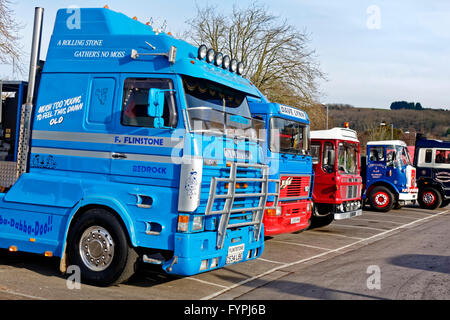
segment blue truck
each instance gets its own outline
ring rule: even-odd
[[[0,248],[59,257],[61,271],[66,272],[69,264],[80,267],[82,281],[102,286],[124,282],[132,275],[139,262],[158,264],[168,273],[188,276],[259,257],[264,250],[263,219],[268,197],[277,195],[269,192],[269,183],[278,183],[269,179],[268,168],[262,155],[261,138],[257,134],[263,123],[251,117],[247,98],[259,99],[259,93],[249,80],[241,77],[243,64],[204,46],[196,47],[120,13],[104,8],[60,9],[57,13],[45,63],[39,60],[39,52],[44,9],[36,8],[28,82],[2,82],[1,127],[2,157],[0,163]]]
[[[433,139],[428,139],[420,133],[416,137],[414,156],[414,165],[417,171],[416,181],[419,189],[418,200],[419,204],[422,208],[429,209],[435,209],[439,207],[444,207],[450,204],[450,141],[445,141]]]
[[[361,157],[361,164],[364,189],[363,197],[364,201],[375,211],[384,212],[390,211],[392,208],[397,209],[404,205],[411,204],[417,200],[418,189],[416,183],[416,170],[412,165],[407,146],[405,142],[398,140],[387,140],[383,141],[369,141],[367,144],[367,157]]]
[[[271,184],[269,191],[278,193],[278,198],[269,199],[268,205],[272,206],[278,201],[277,209],[267,209],[263,219],[265,236],[296,232],[307,229],[311,222],[312,203],[313,175],[312,159],[310,153],[310,124],[309,119],[306,113],[300,109],[275,103],[255,101],[250,99],[250,109],[254,117],[265,122],[266,146],[262,147],[265,151],[270,170],[270,179],[279,180],[279,191],[275,184]]]

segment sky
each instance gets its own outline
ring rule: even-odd
[[[309,34],[309,48],[315,50],[315,55],[321,70],[326,74],[326,79],[319,81],[320,92],[319,101],[323,103],[337,103],[348,104],[359,107],[389,108],[392,101],[420,102],[424,108],[441,108],[450,110],[450,0],[431,0],[427,1],[411,0],[282,0],[273,1],[256,0],[260,4],[265,5],[269,12],[287,21],[290,25]],[[234,3],[243,8],[255,2],[255,0],[224,1],[210,0],[128,0],[69,0],[13,0],[12,8],[15,12],[16,20],[22,24],[21,34],[24,51],[29,54],[33,25],[34,7],[39,6],[45,8],[41,56],[44,60],[50,38],[57,9],[71,6],[86,7],[102,7],[107,4],[110,9],[121,12],[131,17],[136,16],[141,21],[145,22],[152,19],[158,23],[167,22],[167,30],[176,35],[183,33],[187,28],[186,20],[195,17],[197,6],[213,5],[225,13],[231,12]],[[0,76],[12,78],[11,67],[0,65]],[[29,61],[27,55],[24,60]]]

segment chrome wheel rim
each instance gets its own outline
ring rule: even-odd
[[[80,239],[79,246],[79,252],[82,260],[86,267],[94,271],[102,271],[108,268],[112,261],[114,256],[114,242],[111,236],[107,230],[100,226],[93,226],[84,231]]]
[[[431,192],[426,192],[423,196],[423,200],[425,204],[430,205],[434,204],[435,200],[435,197],[433,193]]]

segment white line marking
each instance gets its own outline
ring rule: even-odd
[[[13,291],[9,289],[0,289],[1,292],[5,292],[5,293],[14,295],[19,296],[20,296],[31,299],[42,300],[47,300],[47,299],[40,297],[35,296],[21,293]]]
[[[285,262],[281,262],[265,259],[261,258],[257,258],[257,260],[259,260],[271,263],[278,264],[285,264]]]
[[[271,239],[270,242],[275,242],[287,244],[299,246],[302,246],[317,249],[326,251],[331,250],[333,250],[330,248],[326,248],[315,246],[299,243],[297,243],[286,241],[275,240]]]
[[[398,215],[400,214],[394,214],[384,213],[383,215],[372,213],[368,213],[364,212],[362,216],[369,215],[380,217],[389,216],[401,218],[405,219],[416,220],[417,218],[418,217],[413,218],[415,217],[407,216],[409,217]]]
[[[359,228],[365,229],[369,229],[379,231],[386,231],[386,229],[375,228],[371,227],[359,226],[348,225],[333,223],[333,225],[334,225],[342,227]]]
[[[381,220],[367,219],[361,218],[357,217],[359,218],[354,218],[356,219],[351,221],[359,221],[359,220],[375,222],[386,222],[396,224],[400,224],[400,225],[404,223],[391,221],[385,220]]]
[[[271,269],[261,274],[247,279],[235,284],[215,293],[208,296],[202,298],[201,300],[209,300],[218,296],[228,291],[252,281],[260,278],[279,270],[298,264],[317,258],[324,256],[330,253],[337,252],[344,249],[352,246],[359,243],[370,240],[375,238],[392,232],[406,227],[414,224],[418,222],[424,221],[444,214],[450,212],[450,209],[431,216],[426,217],[403,225],[383,232],[372,236],[367,238],[364,238],[355,242],[336,249],[321,253],[311,257],[299,260],[295,262],[287,263]]]
[[[193,277],[185,277],[187,278],[183,278],[186,279],[193,280],[198,282],[214,286],[222,287],[223,288],[227,288],[226,286],[217,284],[215,283],[210,282],[203,280]]]
[[[365,238],[349,236],[337,234],[329,233],[322,232],[313,230],[308,230],[305,234],[313,233],[317,235],[325,235],[330,236],[341,237],[346,238],[359,240]]]

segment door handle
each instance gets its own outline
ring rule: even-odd
[[[111,155],[113,159],[124,159],[128,157],[125,154],[121,153],[112,153],[112,155]]]

